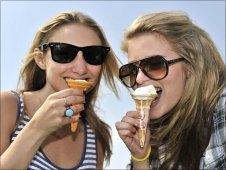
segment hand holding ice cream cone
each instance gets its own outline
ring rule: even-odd
[[[140,122],[140,126],[138,131],[138,135],[140,142],[140,147],[144,147],[145,140],[146,134],[146,130],[149,120],[149,114],[150,106],[152,102],[157,96],[156,90],[155,89],[153,85],[151,85],[147,86],[138,88],[131,94],[133,99],[134,99],[136,106],[136,108],[139,112],[140,110],[141,117]]]

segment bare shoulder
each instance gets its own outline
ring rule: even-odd
[[[1,119],[2,117],[2,116],[6,118],[9,118],[13,120],[16,120],[16,113],[18,108],[17,107],[17,99],[16,97],[12,92],[8,91],[3,91],[5,92],[1,92]]]
[[[1,110],[0,114],[1,120],[0,126],[1,138],[1,153],[9,143],[10,141],[10,136],[15,126],[17,114],[17,99],[15,95],[12,92],[8,91],[3,91],[5,92],[1,92],[1,101],[0,99],[1,105]]]

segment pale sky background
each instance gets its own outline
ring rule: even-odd
[[[138,16],[146,13],[173,10],[183,10],[191,17],[194,22],[209,33],[223,57],[225,62],[225,1],[32,1],[1,1],[1,90],[7,90],[16,89],[19,72],[23,57],[28,50],[35,34],[38,28],[44,24],[49,18],[60,12],[76,10],[87,14],[93,18],[102,26],[111,45],[116,54],[123,63],[126,63],[127,59],[125,55],[120,50],[120,45],[124,29]],[[113,154],[110,165],[105,168],[107,169],[125,169],[129,161],[130,157],[129,153],[123,142],[120,139],[115,128],[115,122],[120,120],[127,111],[135,108],[128,91],[119,82],[120,99],[115,98],[110,90],[102,83],[101,92],[97,104],[100,109],[97,113],[112,127],[113,143]]]

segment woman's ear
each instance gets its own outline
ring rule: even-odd
[[[46,68],[46,61],[42,51],[41,51],[37,48],[35,48],[34,51],[34,59],[36,63],[40,68],[40,69],[45,70]]]

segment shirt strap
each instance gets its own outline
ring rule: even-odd
[[[20,118],[21,112],[22,114],[24,107],[23,108],[23,104],[24,106],[23,101],[18,92],[11,90],[11,91],[16,98],[17,100],[17,113],[16,111],[17,116],[16,120],[17,120]]]

